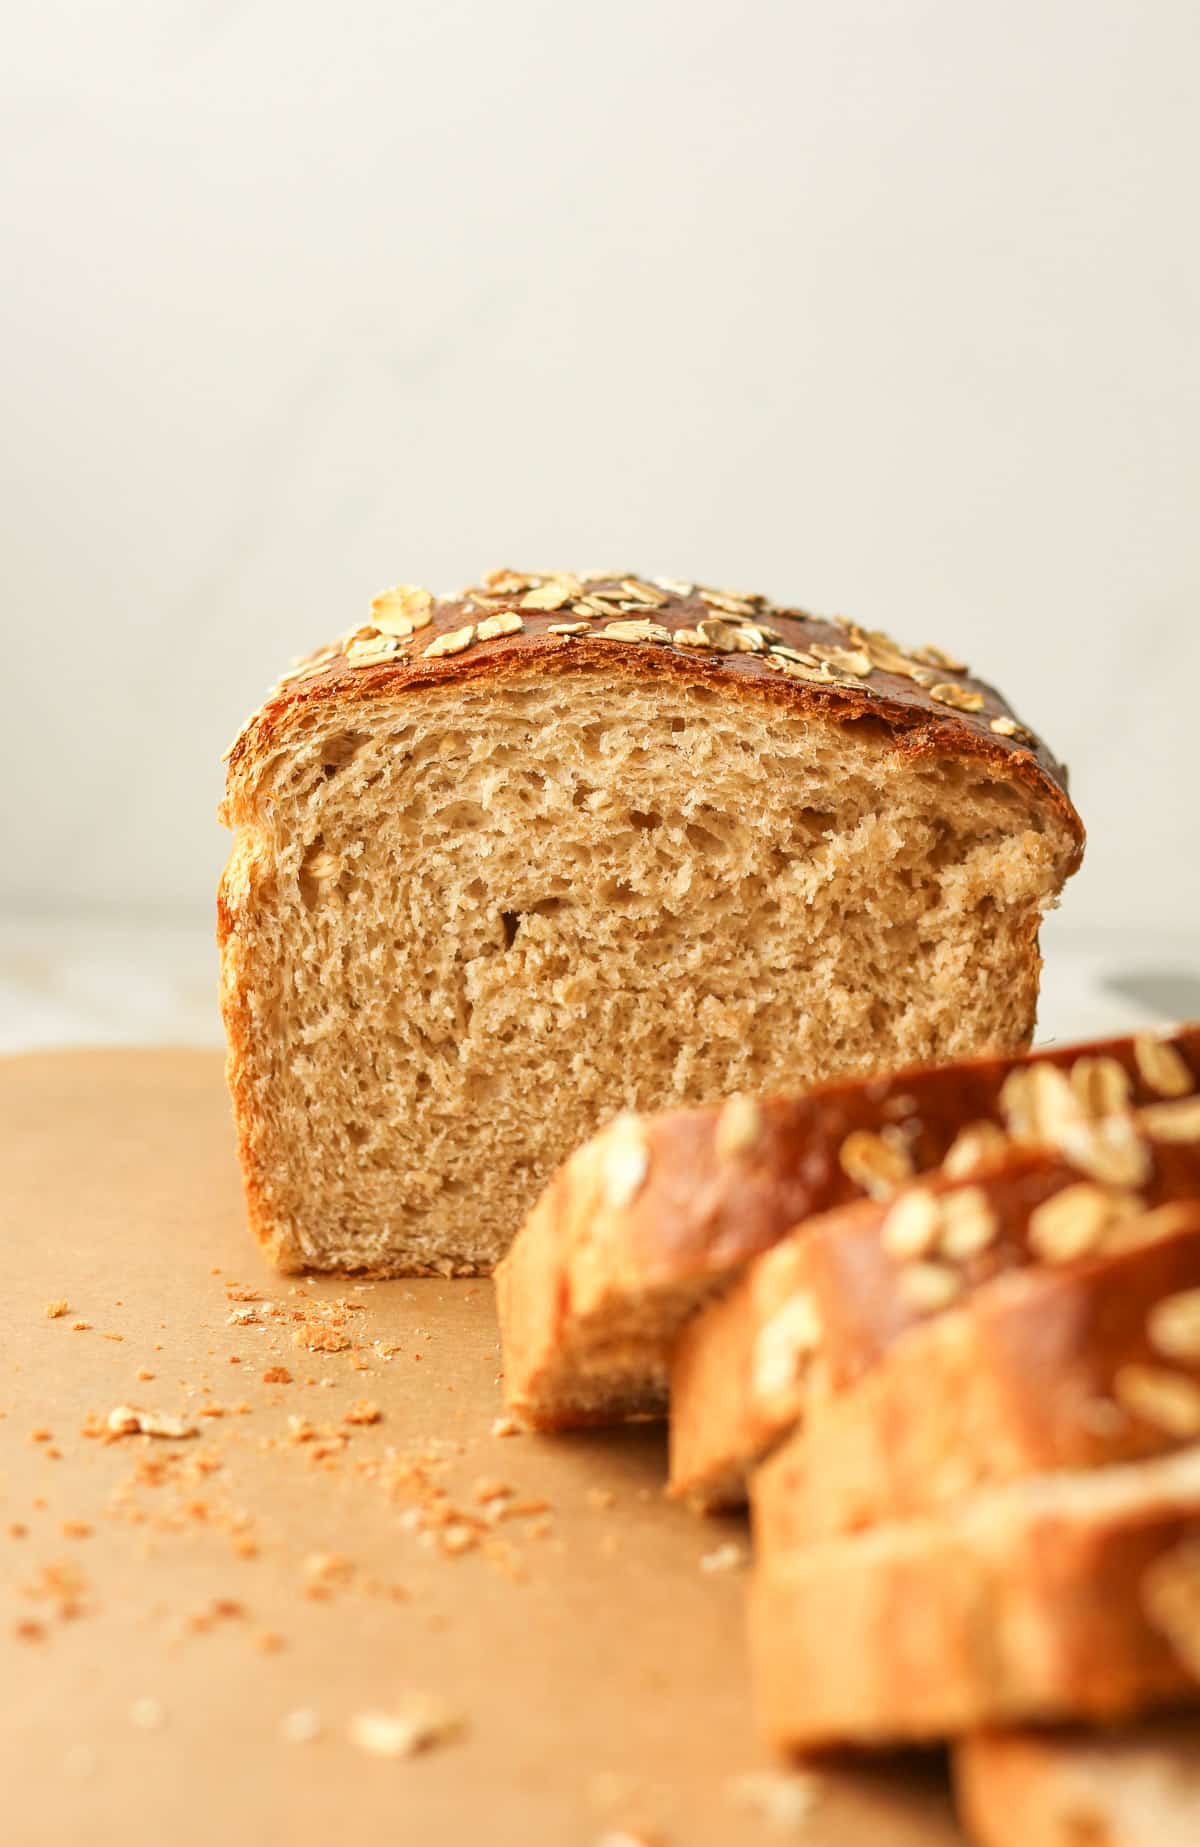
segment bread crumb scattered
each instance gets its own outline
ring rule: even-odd
[[[743,1774],[729,1780],[724,1788],[727,1798],[734,1806],[754,1813],[772,1829],[781,1832],[795,1831],[807,1822],[818,1800],[820,1788],[817,1778],[807,1773],[768,1769]]]
[[[14,1633],[17,1639],[31,1643],[43,1641],[47,1638],[44,1624],[34,1619],[22,1619],[15,1624]]]
[[[746,1549],[735,1542],[727,1542],[702,1556],[699,1562],[701,1570],[708,1573],[719,1573],[742,1569],[748,1563]]]
[[[79,1519],[66,1519],[61,1524],[61,1531],[64,1537],[73,1538],[83,1538],[92,1536],[94,1528],[89,1522]]]
[[[492,1421],[491,1432],[492,1436],[498,1438],[505,1438],[517,1435],[520,1428],[515,1419],[509,1416],[499,1416]]]
[[[90,1331],[93,1324],[83,1319],[76,1319],[72,1324],[72,1331]]]
[[[261,1631],[254,1637],[254,1645],[259,1652],[270,1654],[282,1651],[286,1645],[283,1636],[274,1631]]]
[[[343,1422],[354,1425],[372,1425],[381,1421],[383,1415],[378,1405],[371,1400],[361,1399],[352,1404],[343,1414]]]
[[[292,1375],[286,1367],[281,1365],[273,1365],[265,1370],[261,1376],[263,1384],[287,1384],[292,1382]]]
[[[280,1726],[281,1734],[286,1742],[294,1744],[302,1744],[314,1741],[322,1732],[322,1723],[318,1714],[311,1709],[298,1709],[284,1716]]]
[[[360,1713],[351,1719],[348,1729],[350,1741],[367,1754],[388,1758],[410,1757],[426,1749],[452,1742],[461,1736],[465,1728],[462,1715],[435,1695],[412,1694],[404,1697],[393,1712],[371,1711]]]
[[[147,1382],[153,1380],[155,1376],[152,1370],[144,1366],[137,1368],[135,1375],[136,1379],[141,1382]]]
[[[60,1318],[69,1312],[69,1302],[65,1299],[57,1299],[46,1304],[44,1312],[47,1318],[52,1319]]]

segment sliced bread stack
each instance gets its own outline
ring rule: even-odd
[[[670,1370],[672,1490],[705,1506],[737,1502],[749,1478],[757,1561],[751,1596],[751,1652],[758,1706],[766,1734],[785,1750],[963,1740],[958,1767],[964,1814],[987,1847],[1019,1839],[996,1809],[1008,1781],[1037,1790],[1074,1789],[1097,1745],[1086,1733],[1029,1732],[1030,1725],[1120,1723],[1197,1695],[1200,1654],[1200,1029],[943,1069],[786,1099],[614,1126],[570,1163],[515,1246],[499,1282],[510,1404],[542,1426],[607,1419],[660,1405]],[[1146,1720],[1147,1750],[1177,1761],[1173,1731]],[[1075,1845],[1066,1825],[1037,1837]]]
[[[1124,1173],[1078,1157],[1001,1154],[962,1179],[943,1176],[902,1190],[872,1225],[861,1214],[832,1214],[814,1225],[807,1260],[772,1312],[807,1328],[800,1384],[792,1383],[791,1436],[750,1478],[756,1557],[750,1616],[752,1670],[761,1720],[770,1739],[788,1751],[953,1741],[963,1821],[985,1847],[1200,1839],[1195,1724],[1151,1716],[1200,1697],[1200,1108],[1177,1069],[1170,1101],[1100,1118],[1101,1142],[1111,1152],[1118,1120],[1130,1129]],[[743,1458],[763,1439],[762,1420],[744,1433]]]

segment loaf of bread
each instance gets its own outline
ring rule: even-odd
[[[838,1390],[865,1373],[907,1328],[1009,1268],[1033,1261],[1064,1262],[1118,1242],[1130,1213],[1200,1198],[1200,1103],[1192,1094],[1200,1068],[1200,1029],[1185,1027],[1168,1034],[1111,1042],[1102,1058],[1093,1049],[1061,1048],[1039,1084],[1050,1107],[1037,1131],[1059,1150],[1014,1140],[1008,1130],[1027,1130],[1020,1091],[999,1111],[1007,1126],[970,1127],[941,1172],[931,1173],[885,1200],[862,1203],[808,1219],[752,1264],[728,1294],[693,1319],[678,1342],[671,1375],[671,1485],[673,1493],[703,1507],[735,1506],[744,1496],[745,1471],[791,1430],[803,1405],[814,1355],[823,1381]],[[1082,1112],[1105,1102],[1121,1104],[1120,1115],[1084,1118]],[[1068,1091],[1057,1073],[1073,1078]]]
[[[739,595],[660,579],[500,572],[454,598],[402,586],[378,597],[360,628],[295,665],[232,745],[222,814],[235,836],[218,906],[231,1087],[251,1225],[281,1267],[388,1272],[490,1270],[548,1177],[578,1143],[614,1114],[1025,1043],[1035,1018],[1039,920],[1080,858],[1083,834],[1058,765],[988,688],[935,649],[905,650],[881,635]]]
[[[1200,1840],[1200,1723],[1194,1715],[1157,1716],[1128,1726],[1093,1730],[1078,1728],[982,1732],[963,1739],[952,1753],[955,1790],[961,1820],[975,1847],[1195,1847]]]
[[[720,1107],[621,1119],[580,1150],[555,1178],[516,1240],[497,1277],[508,1404],[528,1421],[549,1429],[664,1408],[671,1356],[688,1317],[731,1284],[744,1266],[800,1222],[854,1200],[867,1245],[878,1245],[880,1217],[860,1206],[865,1192],[884,1197],[951,1154],[954,1168],[1005,1145],[999,1111],[1023,1139],[1066,1141],[1073,1160],[1116,1163],[1130,1138],[1135,1159],[1142,1146],[1124,1118],[1100,1131],[1097,1124],[1132,1099],[1175,1109],[1200,1070],[1200,1029],[1164,1042],[1149,1036],[901,1072],[889,1078],[822,1086],[803,1095],[730,1099]],[[1003,1243],[976,1260],[980,1271],[997,1261]],[[1070,1083],[1056,1075],[1061,1068],[1077,1073]]]
[[[788,1750],[923,1741],[984,1727],[1063,1719],[1110,1720],[1199,1693],[1200,1663],[1200,1449],[1194,1446],[1163,1456],[1092,1471],[1035,1476],[982,1492],[938,1514],[880,1525],[851,1536],[762,1554],[751,1587],[751,1657],[758,1708],[768,1737]]]
[[[824,1540],[860,1528],[935,1510],[986,1486],[1027,1474],[1091,1468],[1151,1455],[1200,1440],[1200,1196],[1196,1201],[1123,1222],[1116,1247],[1089,1258],[1014,1271],[980,1288],[965,1303],[903,1333],[876,1366],[847,1391],[812,1391],[800,1429],[752,1478],[756,1541],[767,1551]]]

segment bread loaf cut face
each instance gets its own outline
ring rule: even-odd
[[[864,680],[818,690],[744,653],[611,635],[591,617],[571,636],[550,632],[560,609],[520,614],[525,592],[508,599],[520,630],[459,645],[480,616],[470,597],[443,605],[394,653],[326,653],[266,704],[234,746],[224,813],[236,834],[220,897],[223,1005],[230,1043],[229,1069],[252,1225],[281,1267],[383,1273],[490,1271],[551,1171],[602,1122],[621,1110],[642,1110],[1027,1042],[1035,1017],[1039,921],[1079,856],[1080,826],[1051,769],[979,720],[936,709],[914,681],[867,696]],[[659,632],[713,613],[673,595]],[[830,629],[774,615],[777,634]]]

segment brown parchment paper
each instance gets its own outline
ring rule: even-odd
[[[773,1765],[754,1737],[743,1651],[743,1568],[716,1569],[748,1544],[740,1521],[704,1522],[663,1500],[664,1440],[656,1428],[562,1440],[497,1436],[499,1354],[489,1282],[343,1283],[278,1277],[264,1266],[244,1227],[220,1057],[206,1052],[101,1052],[36,1055],[0,1060],[0,1205],[5,1273],[0,1313],[0,1817],[4,1843],[322,1844],[342,1841],[572,1847],[625,1830],[651,1847],[789,1839],[739,1800],[738,1778]],[[939,1765],[821,1770],[817,1805],[795,1836],[817,1847],[934,1847],[957,1840]],[[436,1697],[462,1719],[462,1735],[413,1757],[375,1757],[350,1735],[357,1714],[394,1711],[408,1695]],[[119,1405],[195,1422],[191,1439],[87,1436]]]

